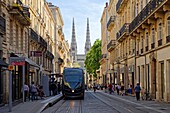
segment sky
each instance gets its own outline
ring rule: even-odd
[[[100,21],[105,5],[109,0],[47,0],[45,1],[50,2],[54,5],[58,6],[60,9],[64,23],[64,26],[63,31],[65,36],[65,40],[68,40],[70,46],[71,42],[72,34],[72,25],[73,19],[74,17],[75,26],[76,38],[78,54],[84,54],[84,50],[86,38],[87,22],[87,18],[89,18],[90,35],[91,45],[92,46],[96,39],[101,39],[101,26]]]

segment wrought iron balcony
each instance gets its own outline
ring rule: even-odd
[[[100,62],[101,61],[107,57],[107,54],[102,54],[100,58]]]
[[[158,42],[158,46],[161,46],[162,44],[162,39],[159,39]]]
[[[126,36],[129,32],[129,23],[125,23],[119,31],[118,33],[117,31],[116,37],[118,41],[122,41],[124,39],[122,38],[125,34]]]
[[[47,43],[40,35],[39,37],[39,44],[46,49],[47,49]]]
[[[4,34],[6,31],[6,20],[2,17],[0,15],[0,34]]]
[[[116,16],[111,16],[107,24],[107,30],[108,28],[109,32],[114,25],[114,21],[115,23]]]
[[[155,43],[152,43],[151,45],[151,49],[155,48]]]
[[[113,50],[116,44],[116,40],[111,40],[107,46],[107,49],[109,52]]]
[[[38,39],[39,37],[37,33],[31,28],[30,27],[30,32],[31,36],[30,36],[32,40],[33,40],[38,43]]]
[[[121,12],[125,5],[127,4],[128,0],[118,0],[117,4],[116,5],[116,9],[117,13]]]
[[[9,13],[13,15],[18,21],[20,23],[25,26],[30,26],[31,22],[30,18],[29,7],[22,5],[24,4],[20,1],[22,0],[17,0],[15,4],[14,2],[13,4],[9,6]]]
[[[50,59],[54,59],[54,55],[48,50],[47,49],[46,56],[46,57]]]
[[[170,35],[166,37],[166,43],[169,43],[170,41]]]
[[[154,10],[159,10],[157,8],[165,1],[167,0],[150,0],[150,1],[143,9],[136,17],[135,19],[134,17],[134,19],[129,26],[129,33],[130,33],[135,29],[138,27],[139,27],[139,25],[145,21],[145,19],[149,17],[150,15],[151,17],[152,12],[156,11]]]

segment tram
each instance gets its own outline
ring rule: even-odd
[[[83,69],[79,68],[64,68],[63,76],[62,85],[62,93],[64,97],[74,98],[81,97],[83,100],[84,98],[85,86],[84,77],[84,73]]]

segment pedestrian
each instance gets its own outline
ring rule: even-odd
[[[34,83],[33,81],[32,81],[30,89],[31,89],[31,99],[32,101],[35,100],[35,96],[37,92],[37,88]]]
[[[116,87],[117,93],[117,95],[119,95],[120,85],[118,83]]]
[[[23,87],[24,91],[24,100],[26,103],[26,99],[27,97],[29,92],[29,88],[27,84],[25,82],[24,84],[24,89]]]
[[[124,91],[124,86],[123,83],[120,89],[121,89],[121,95],[123,96],[125,92]]]
[[[60,94],[61,88],[60,83],[59,81],[57,86],[58,88],[58,94]]]
[[[109,92],[111,95],[112,91],[112,84],[110,83],[108,87],[109,88]]]
[[[139,83],[137,83],[137,85],[135,87],[136,99],[139,100],[140,100],[140,94],[141,88]]]

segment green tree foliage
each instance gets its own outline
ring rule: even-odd
[[[94,78],[95,77],[97,76],[96,71],[97,70],[100,68],[100,63],[99,62],[101,55],[101,40],[97,39],[94,44],[91,48],[86,55],[85,64],[86,69],[89,74],[93,74]]]

